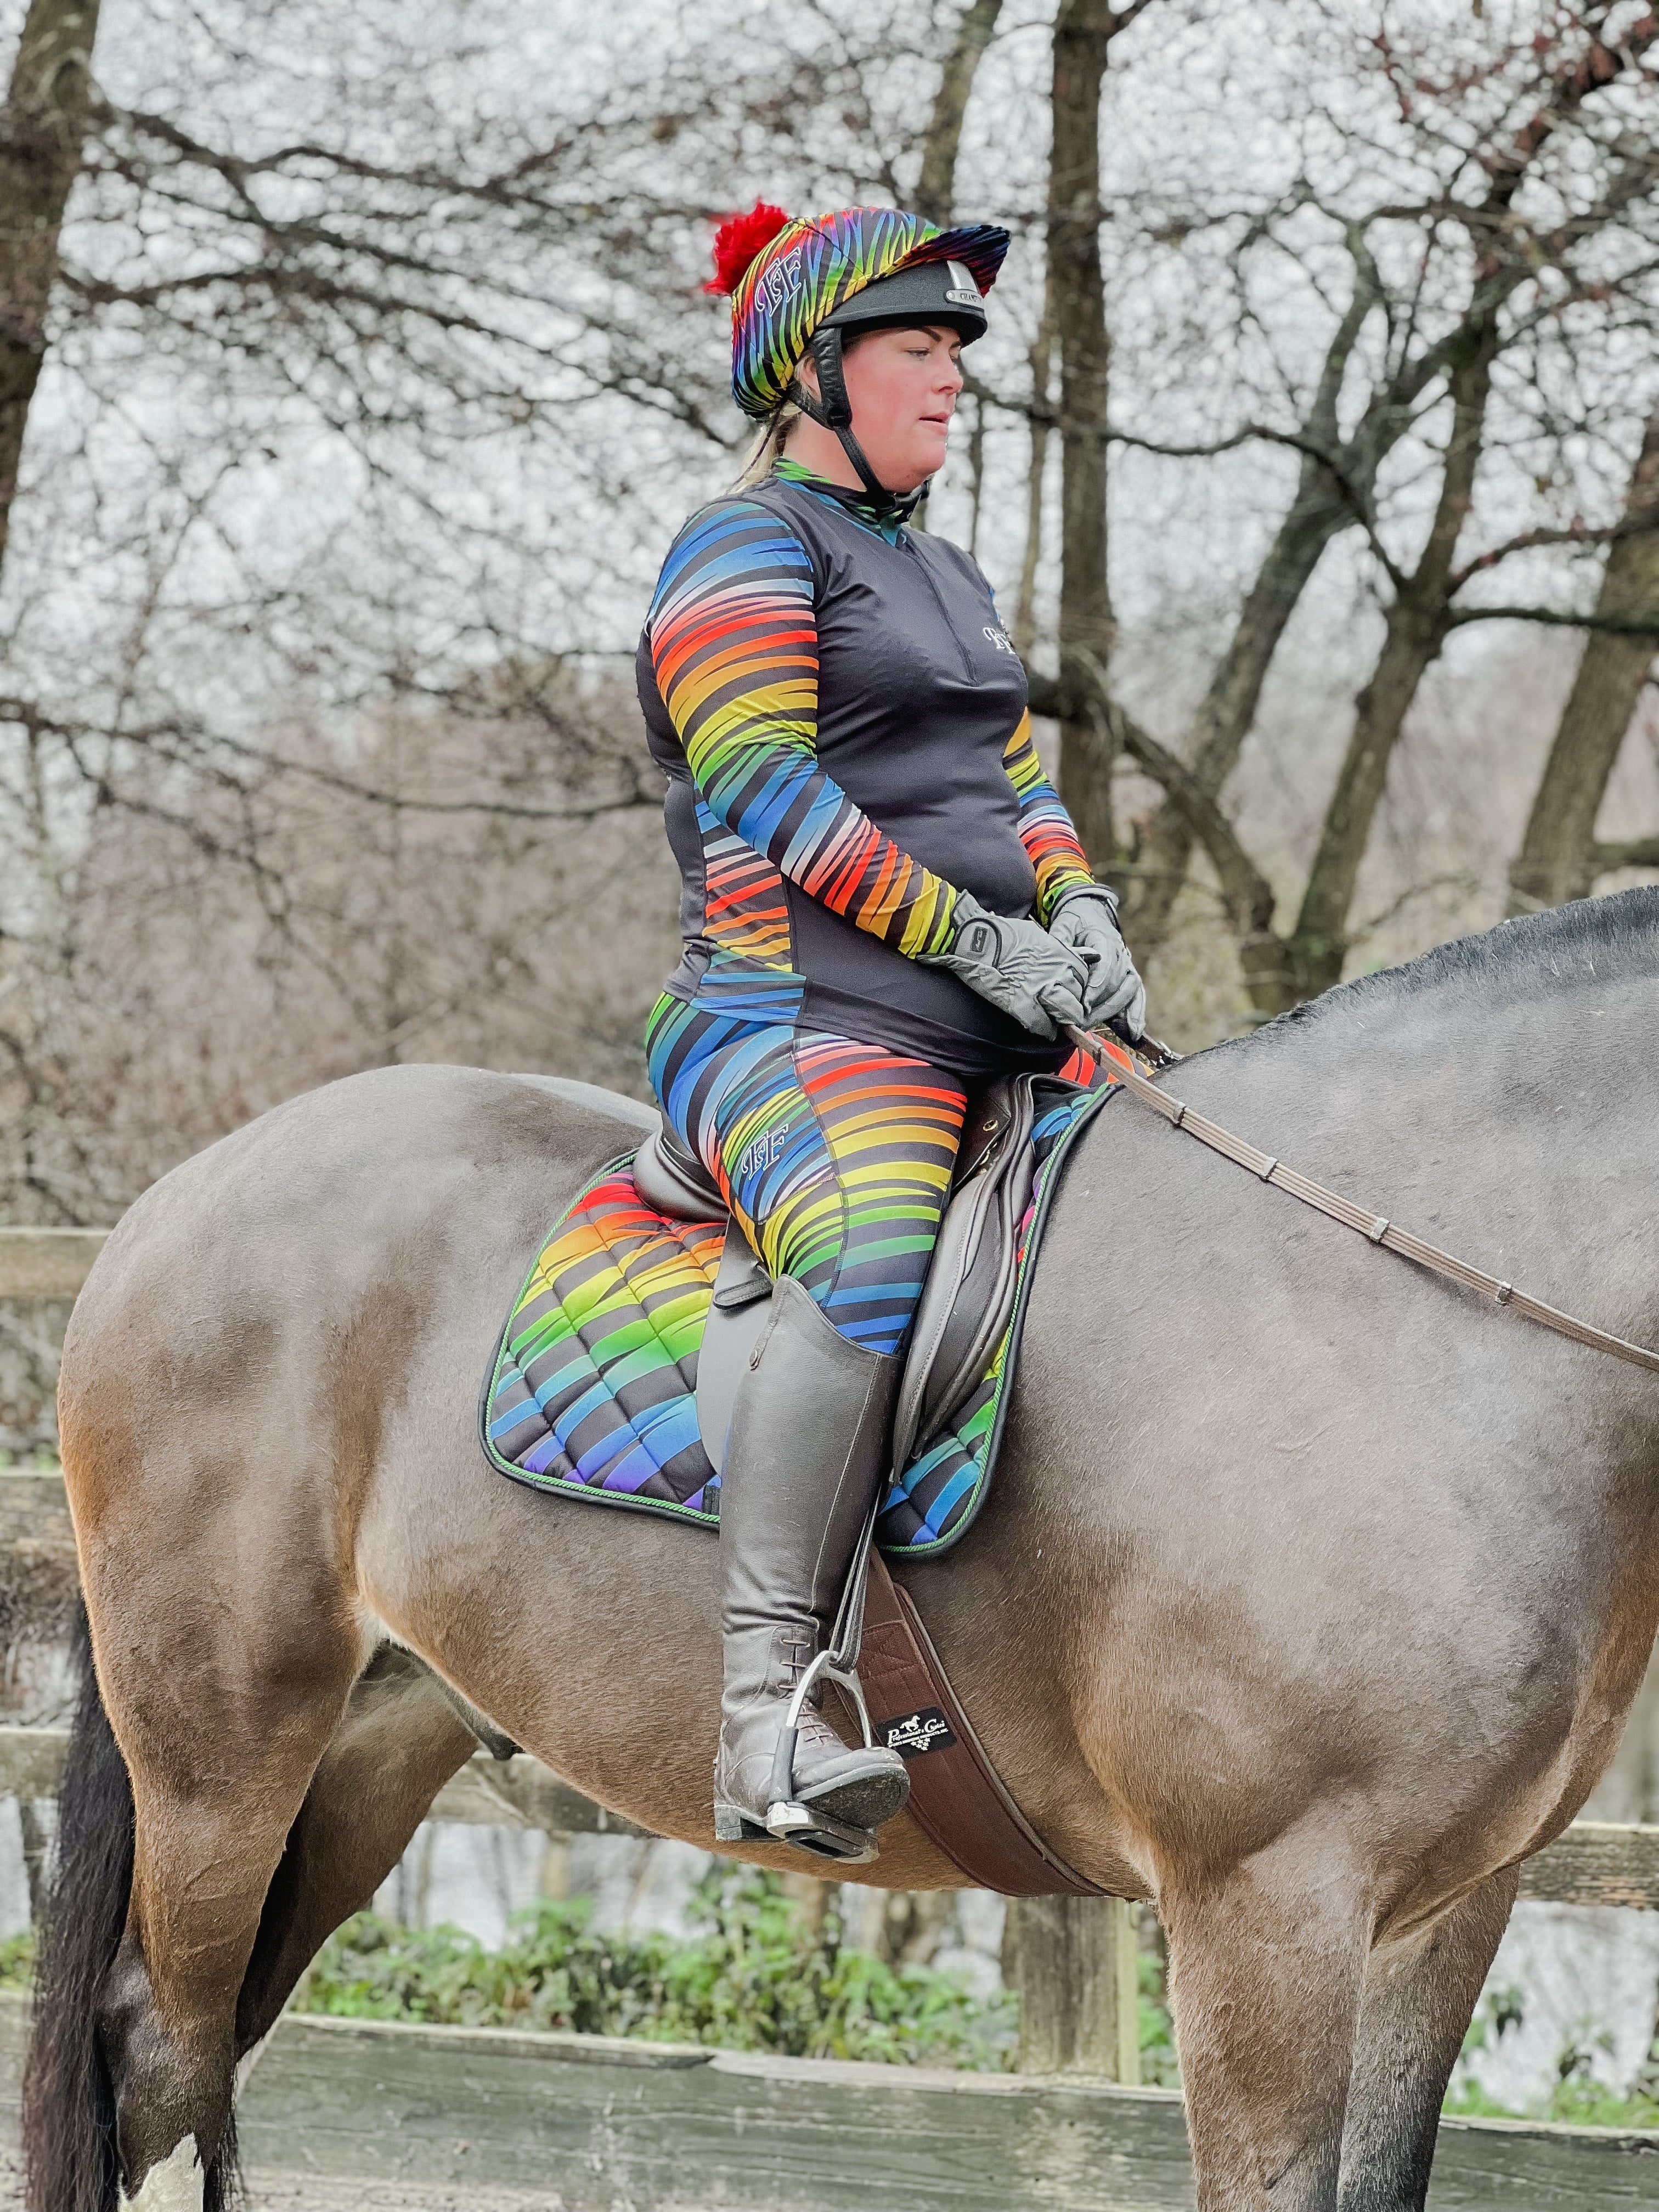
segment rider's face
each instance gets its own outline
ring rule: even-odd
[[[853,430],[878,480],[896,493],[913,490],[939,470],[945,457],[948,428],[963,380],[959,363],[962,341],[957,331],[946,326],[879,330],[848,346],[844,356],[844,378],[853,411]]]

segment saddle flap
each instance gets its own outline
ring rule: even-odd
[[[1031,1139],[1035,1115],[1033,1079],[1023,1076],[996,1081],[983,1094],[963,1144],[967,1167],[953,1188],[917,1311],[895,1421],[894,1465],[902,1468],[917,1443],[976,1385],[1009,1321],[1017,1287],[1018,1228],[1030,1199],[1034,1175]]]

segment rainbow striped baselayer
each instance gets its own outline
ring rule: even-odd
[[[902,1346],[931,1257],[965,1115],[967,1085],[1006,1066],[1057,1067],[1064,1048],[1039,1042],[921,956],[949,948],[961,890],[997,911],[1048,918],[1063,892],[1093,880],[1067,814],[1042,770],[1031,738],[1024,676],[981,575],[964,554],[876,516],[860,499],[785,465],[768,484],[707,507],[684,526],[665,564],[641,645],[641,689],[655,754],[670,781],[669,830],[686,880],[686,960],[653,1012],[646,1040],[652,1080],[670,1121],[715,1177],[772,1273],[796,1276],[843,1334],[878,1352]]]

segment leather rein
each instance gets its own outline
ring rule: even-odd
[[[1364,1237],[1368,1242],[1494,1300],[1497,1304],[1578,1344],[1659,1374],[1659,1353],[1591,1326],[1534,1297],[1316,1182],[1176,1100],[1104,1047],[1089,1032],[1068,1027],[1066,1034],[1136,1097],[1178,1129],[1297,1200]],[[1130,1048],[1153,1056],[1166,1068],[1179,1058],[1149,1037]]]

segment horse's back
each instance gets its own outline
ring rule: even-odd
[[[540,1237],[592,1170],[635,1142],[653,1117],[638,1103],[584,1084],[422,1064],[366,1072],[286,1102],[171,1170],[137,1200],[112,1235],[76,1304],[65,1342],[58,1395],[66,1483],[84,1551],[113,1501],[143,1496],[146,1510],[252,1510],[247,1492],[271,1480],[278,1454],[289,1504],[306,1462],[337,1471],[374,1453],[384,1401],[401,1389],[421,1358],[471,1351],[480,1364]]]

